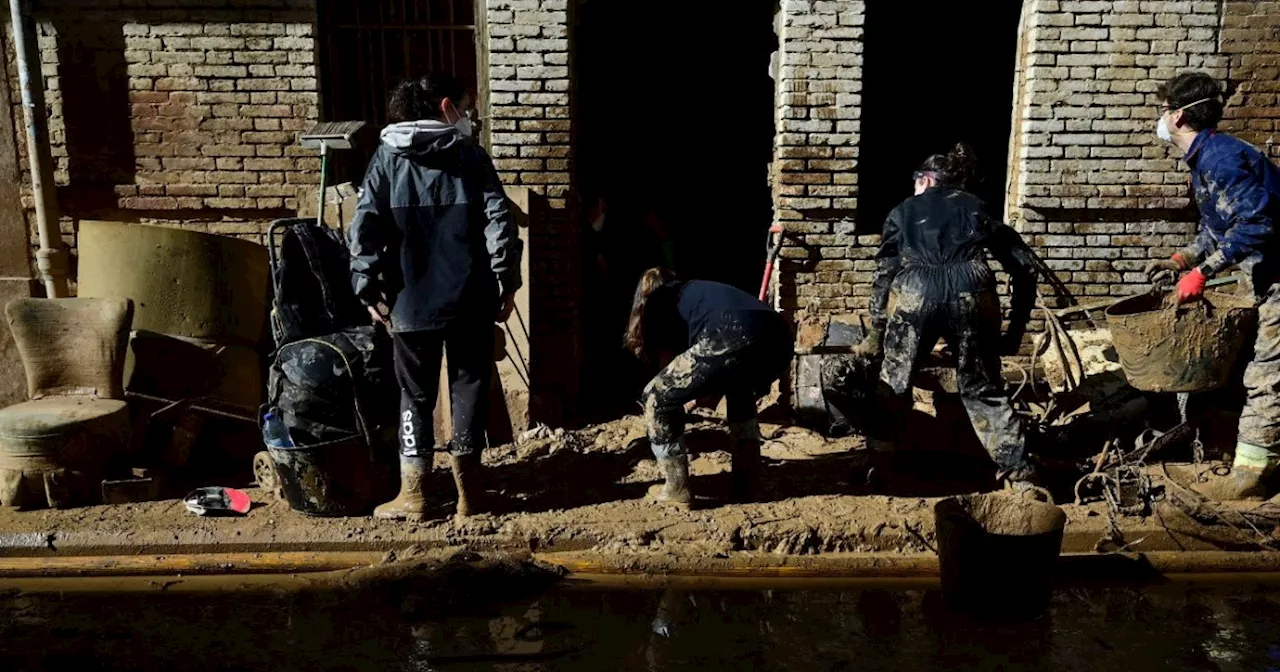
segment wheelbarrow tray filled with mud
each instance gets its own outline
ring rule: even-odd
[[[1202,300],[1178,307],[1168,295],[1156,293],[1144,294],[1119,301],[1106,310],[1107,321],[1119,359],[1128,382],[1136,389],[1148,392],[1199,392],[1217,389],[1229,382],[1242,351],[1247,350],[1254,336],[1258,313],[1252,297],[1211,291]]]

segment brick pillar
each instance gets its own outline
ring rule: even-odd
[[[509,188],[525,187],[530,195],[521,205],[528,224],[529,313],[526,317],[530,344],[530,415],[534,421],[555,425],[571,422],[580,387],[582,274],[580,221],[570,187],[572,176],[572,144],[569,11],[568,0],[488,0],[486,16],[491,153],[503,181]]]
[[[777,282],[780,309],[798,316],[846,312],[867,305],[874,247],[879,237],[854,235],[854,215],[857,205],[857,164],[860,129],[862,42],[865,4],[860,0],[783,0],[781,7],[778,82],[779,102],[773,175],[776,217],[792,237],[782,250]]]

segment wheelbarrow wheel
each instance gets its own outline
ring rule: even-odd
[[[284,499],[274,462],[268,452],[263,451],[256,454],[253,461],[253,472],[257,485],[262,489],[271,493],[278,500]]]

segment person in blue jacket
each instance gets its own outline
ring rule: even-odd
[[[1258,302],[1259,322],[1253,357],[1243,377],[1248,398],[1238,427],[1238,438],[1231,474],[1194,485],[1203,494],[1220,500],[1261,499],[1275,494],[1274,479],[1280,460],[1280,275],[1276,266],[1280,263],[1280,243],[1274,231],[1280,211],[1280,170],[1257,148],[1217,129],[1224,107],[1222,86],[1207,73],[1189,72],[1174,77],[1157,89],[1163,104],[1157,135],[1183,152],[1200,213],[1200,229],[1195,241],[1166,260],[1152,261],[1145,270],[1154,279],[1163,274],[1183,273],[1176,287],[1180,303],[1201,299],[1207,280],[1235,266],[1244,271]]]
[[[492,506],[484,498],[481,452],[486,447],[495,324],[504,322],[512,311],[515,291],[520,287],[523,248],[494,164],[483,148],[472,139],[471,97],[458,79],[438,72],[402,82],[393,92],[388,109],[394,123],[384,128],[364,181],[362,195],[349,230],[350,269],[353,288],[374,321],[387,325],[392,335],[395,371],[401,390],[400,421],[400,495],[375,509],[376,518],[420,519],[428,514],[427,490],[434,450],[433,418],[444,350],[448,351],[447,363],[453,434],[448,447],[458,498],[456,511],[461,517],[484,512]]]
[[[626,348],[642,360],[664,366],[643,391],[645,425],[652,450],[666,480],[656,499],[685,508],[693,501],[688,484],[688,451],[683,438],[686,403],[705,397],[724,396],[731,444],[733,496],[740,502],[755,497],[759,474],[761,443],[755,405],[787,368],[794,350],[792,334],[785,320],[767,305],[743,291],[729,285],[701,280],[679,281],[670,270],[655,268],[646,271],[637,285],[624,342]]]

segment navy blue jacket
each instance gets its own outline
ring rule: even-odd
[[[1260,292],[1277,279],[1275,268],[1280,261],[1277,246],[1280,242],[1274,234],[1277,218],[1280,214],[1280,170],[1254,146],[1230,135],[1207,129],[1198,135],[1184,158],[1191,171],[1192,185],[1201,216],[1199,233],[1194,243],[1182,253],[1190,265],[1198,265],[1209,278],[1238,263],[1246,273],[1254,275],[1255,288]],[[1262,272],[1265,278],[1254,273]]]
[[[492,320],[498,310],[499,296],[519,289],[523,246],[507,206],[506,196],[488,153],[449,124],[432,120],[394,124],[383,130],[382,141],[369,166],[361,197],[349,233],[353,288],[364,304],[373,305],[384,298],[390,303],[392,331],[404,332],[443,329],[456,320],[482,323]]]
[[[756,298],[737,288],[713,281],[694,280],[685,282],[673,282],[655,291],[645,312],[645,339],[659,350],[684,351],[700,340],[729,344],[759,336],[773,337],[782,335],[787,328],[782,318],[771,308]]]

